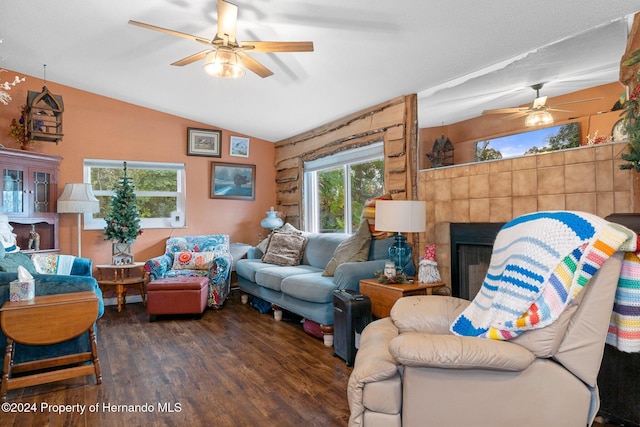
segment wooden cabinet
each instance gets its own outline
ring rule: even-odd
[[[57,196],[57,177],[59,165],[63,157],[6,148],[0,148],[0,171],[2,175],[2,185],[1,212],[7,215],[17,237],[17,244],[25,252],[28,248],[29,234],[32,224],[40,235],[40,251],[58,251],[58,217],[55,204]]]

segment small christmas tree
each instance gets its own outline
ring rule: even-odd
[[[134,191],[134,186],[127,174],[126,162],[124,162],[124,171],[119,182],[114,189],[115,193],[111,200],[109,212],[105,219],[107,225],[104,231],[107,240],[113,240],[122,243],[132,243],[142,231],[139,224],[140,218],[140,214],[136,204],[137,200]]]

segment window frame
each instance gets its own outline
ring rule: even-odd
[[[85,183],[91,183],[91,172],[92,168],[123,169],[123,161],[127,161],[127,169],[175,170],[177,174],[177,187],[176,191],[140,191],[136,189],[134,192],[139,197],[176,197],[176,207],[177,211],[182,213],[183,224],[186,224],[186,167],[184,163],[150,162],[140,161],[118,160],[90,159],[85,159],[83,163],[83,179]],[[140,218],[140,225],[141,229],[167,228],[178,228],[171,225],[171,216],[166,217],[144,218]],[[103,229],[107,226],[104,218],[96,217],[94,213],[84,213],[84,230],[94,230]],[[97,190],[93,189],[95,196],[114,196],[114,190]]]
[[[345,200],[343,213],[345,228],[344,233],[351,234],[356,231],[352,229],[351,218],[352,214],[351,201],[351,179],[350,169],[351,165],[359,164],[384,158],[384,144],[382,140],[362,147],[347,150],[315,160],[304,162],[303,169],[303,188],[304,230],[308,232],[319,233],[319,204],[317,188],[318,182],[318,173],[342,167],[344,171],[344,181],[345,189],[344,194]]]

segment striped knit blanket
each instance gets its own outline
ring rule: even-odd
[[[637,236],[633,231],[593,215],[581,212],[551,211],[526,214],[511,221],[502,228],[495,241],[489,268],[482,286],[474,300],[452,324],[451,331],[458,335],[484,337],[501,340],[512,339],[527,330],[544,327],[552,323],[583,288],[607,259],[617,251],[636,252]],[[640,351],[640,259],[627,253],[621,276],[607,341],[623,351]]]

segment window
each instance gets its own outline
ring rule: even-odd
[[[172,211],[185,212],[186,197],[185,193],[186,183],[185,164],[127,161],[127,176],[131,178],[134,185],[138,208],[141,215],[140,228],[167,228],[171,227],[170,219]],[[113,190],[123,174],[123,161],[86,159],[84,163],[84,182],[90,182],[96,196],[100,203],[100,212],[92,214],[85,214],[85,229],[100,229],[106,226],[104,219],[107,213],[113,194]]]
[[[304,169],[304,190],[305,230],[312,232],[337,232],[352,233],[357,229],[365,202],[384,193],[384,167],[383,144],[380,142],[361,148],[350,150],[309,162],[305,162]]]

